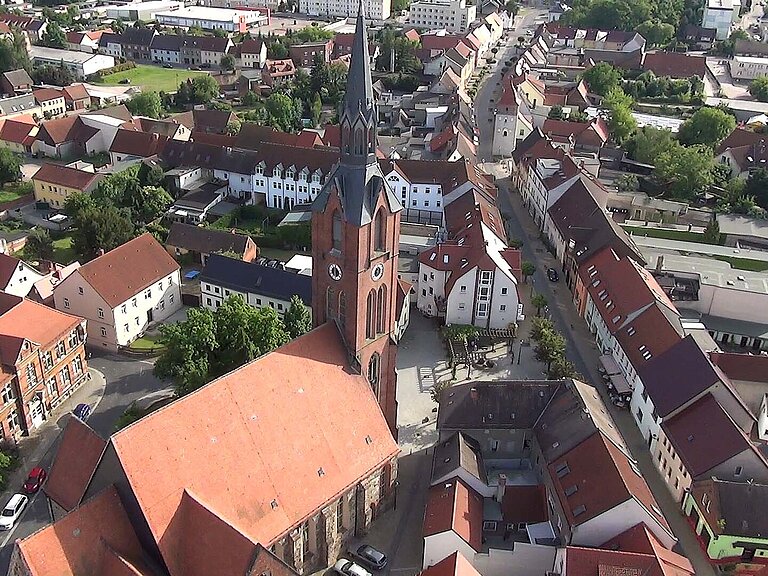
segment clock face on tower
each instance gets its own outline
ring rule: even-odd
[[[383,277],[384,273],[384,265],[381,263],[377,263],[371,270],[371,277],[373,281],[378,281]]]
[[[335,264],[331,264],[328,269],[328,272],[331,279],[335,281],[339,281],[342,277],[343,273],[339,265]]]

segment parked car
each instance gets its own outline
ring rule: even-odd
[[[173,68],[173,65],[169,63],[164,63],[162,67],[164,68],[171,69]]]
[[[124,78],[119,81],[120,84],[131,84],[131,79],[127,78]]]
[[[91,413],[91,408],[88,404],[82,403],[77,405],[73,411],[73,415],[77,417],[84,422],[86,422]]]
[[[336,572],[342,576],[372,576],[372,574],[354,562],[346,559],[340,559],[335,564],[333,568],[335,572]]]
[[[28,497],[22,494],[14,494],[8,502],[0,515],[0,530],[11,530],[28,504]]]
[[[190,65],[189,70],[194,71],[199,71],[202,69],[198,66],[191,66]]]
[[[42,486],[47,476],[45,469],[41,467],[35,467],[30,472],[27,479],[24,484],[23,489],[26,494],[35,494]]]
[[[385,554],[370,545],[362,545],[350,554],[364,565],[375,570],[380,570],[386,567],[387,563],[387,558]]]
[[[557,271],[553,268],[547,268],[546,272],[548,279],[552,282],[556,282],[559,280],[559,276]]]
[[[211,68],[211,64],[209,63],[204,63],[200,65],[201,70],[202,69],[207,69]]]

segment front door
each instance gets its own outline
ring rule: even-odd
[[[147,319],[148,323],[152,323],[153,321],[153,310],[151,309],[150,308],[147,312]]]
[[[45,419],[44,414],[44,409],[42,401],[36,396],[30,403],[29,407],[32,423],[35,428],[41,425]]]

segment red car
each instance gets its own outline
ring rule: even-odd
[[[31,471],[23,487],[24,491],[28,494],[34,494],[41,488],[47,476],[46,471],[41,467],[34,467]]]

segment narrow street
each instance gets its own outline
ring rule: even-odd
[[[500,90],[501,66],[515,51],[510,47],[500,50],[496,69],[478,91],[476,102],[476,118],[480,133],[478,160],[489,159],[481,168],[496,177],[499,190],[498,202],[510,236],[523,242],[523,260],[533,262],[537,270],[527,285],[521,286],[521,290],[539,292],[547,298],[550,316],[557,330],[566,337],[567,347],[566,354],[587,381],[600,383],[598,348],[583,319],[578,316],[568,287],[563,282],[550,282],[545,275],[548,267],[560,269],[560,265],[546,249],[540,239],[538,230],[522,204],[520,197],[511,187],[505,165],[492,162],[490,155],[494,125],[489,121],[495,111],[490,99],[497,100]],[[597,389],[601,394],[668,522],[678,540],[678,551],[690,560],[698,576],[714,576],[715,572],[654,464],[646,443],[629,411],[612,405],[605,385],[598,384]],[[522,28],[536,17],[528,11],[517,28]],[[523,312],[530,316],[536,312],[529,309]]]

